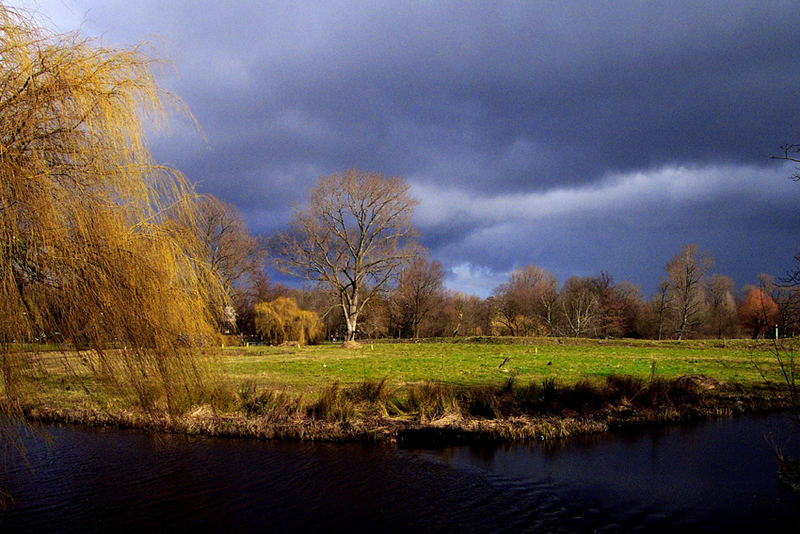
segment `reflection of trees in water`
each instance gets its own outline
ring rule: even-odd
[[[499,445],[495,446],[476,444],[468,445],[468,452],[471,457],[485,464],[490,464],[496,456],[499,449],[508,450],[509,446]]]

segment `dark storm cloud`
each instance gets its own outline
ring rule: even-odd
[[[162,35],[179,61],[177,88],[210,132],[220,131],[218,142],[236,144],[260,131],[266,138],[255,141],[277,160],[302,160],[305,154],[338,167],[350,160],[384,166],[391,164],[407,175],[452,160],[467,173],[461,184],[492,191],[499,176],[512,188],[544,187],[567,180],[588,181],[610,168],[625,170],[678,161],[755,160],[774,148],[775,131],[788,135],[798,118],[790,90],[799,85],[797,23],[792,11],[777,3],[741,3],[699,7],[675,2],[664,8],[642,4],[608,7],[598,3],[545,5],[526,3],[502,7],[438,3],[423,10],[361,4],[343,7],[274,4],[261,9],[211,4],[178,8],[154,7],[149,18],[145,1],[125,17],[113,18],[114,9],[88,12],[97,27],[108,17],[113,25],[125,27],[128,40],[154,31]],[[481,175],[467,171],[477,162]]]
[[[698,241],[718,257],[719,272],[752,279],[748,254],[765,252],[765,242],[778,247],[774,263],[762,266],[774,271],[797,243],[786,243],[799,228],[785,223],[799,207],[777,167],[769,165],[768,155],[796,134],[800,118],[796,97],[800,88],[800,12],[789,2],[649,3],[552,2],[312,3],[193,2],[189,3],[59,1],[31,3],[63,29],[78,27],[111,43],[132,44],[153,34],[176,67],[163,73],[164,84],[187,102],[205,131],[208,143],[184,126],[154,140],[156,156],[179,167],[205,190],[237,204],[253,229],[266,234],[287,221],[291,204],[301,200],[319,175],[356,167],[407,176],[423,200],[416,216],[426,243],[451,271],[450,282],[485,293],[514,266],[532,262],[551,267],[559,277],[606,270],[649,287],[683,242]],[[670,180],[678,181],[685,190],[670,189]],[[613,201],[592,201],[611,194]]]

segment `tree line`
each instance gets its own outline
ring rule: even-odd
[[[265,320],[257,304],[291,298],[301,310],[313,312],[318,321],[307,341],[327,339],[448,337],[453,336],[537,336],[668,339],[794,336],[800,329],[800,295],[795,284],[762,274],[756,283],[737,289],[730,277],[712,272],[714,260],[695,245],[685,245],[664,265],[664,275],[656,293],[646,298],[639,287],[627,281],[617,283],[607,271],[590,277],[570,277],[560,285],[553,273],[535,264],[517,268],[486,299],[445,289],[443,267],[419,244],[410,221],[415,201],[409,197],[407,183],[401,178],[354,170],[321,178],[304,206],[296,210],[288,229],[260,242],[250,237],[242,223],[235,225],[240,236],[228,242],[253,247],[250,275],[231,280],[238,332],[246,336],[284,342],[289,339],[258,326]],[[287,272],[308,280],[301,290],[272,282],[258,266],[263,258]],[[234,207],[226,206],[230,217],[236,218]]]
[[[707,274],[696,278],[674,277],[678,273],[668,271],[657,292],[646,299],[639,287],[627,281],[617,283],[606,273],[588,277],[569,277],[560,288],[552,272],[533,265],[518,268],[486,298],[447,289],[443,286],[444,273],[438,261],[420,257],[411,262],[391,289],[374,297],[361,314],[357,334],[361,338],[419,338],[465,336],[536,336],[661,339],[764,337],[790,337],[800,332],[800,292],[794,287],[777,283],[771,275],[761,275],[757,284],[747,285],[737,291],[731,278],[725,275]],[[335,297],[324,285],[300,289],[267,282],[259,287],[249,302],[291,298],[303,309],[315,311],[320,321],[326,339],[345,339],[347,326],[336,308]],[[697,248],[688,244],[670,262],[699,259],[691,254]],[[259,337],[258,329],[241,322],[242,334]],[[244,309],[241,318],[250,316]]]

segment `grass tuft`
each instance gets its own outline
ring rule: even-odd
[[[356,412],[354,405],[347,395],[343,395],[338,383],[339,382],[335,382],[328,387],[323,389],[320,394],[318,400],[307,408],[307,414],[314,419],[328,420],[344,422],[352,418]]]
[[[460,409],[455,389],[452,385],[436,382],[422,382],[424,383],[410,385],[408,388],[408,396],[407,403],[399,405],[405,406],[406,411],[417,412],[421,420],[430,420],[437,419],[449,414],[460,414]]]
[[[301,397],[293,397],[284,391],[278,392],[271,390],[265,390],[258,392],[254,381],[246,381],[240,388],[238,393],[240,410],[250,416],[269,416],[273,419],[285,418],[298,411],[301,403]]]
[[[460,404],[465,407],[465,413],[471,416],[490,419],[503,418],[504,412],[508,411],[503,409],[504,401],[509,395],[504,387],[497,389],[490,386],[485,386],[473,388],[465,389],[460,394],[461,400]]]
[[[640,393],[645,386],[643,378],[627,375],[618,375],[614,374],[606,377],[605,388],[609,394],[618,400],[632,400]]]
[[[348,390],[347,391],[348,397],[354,402],[376,403],[386,399],[389,395],[387,383],[388,377],[385,376],[379,380],[364,380]]]

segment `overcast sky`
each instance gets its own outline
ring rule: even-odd
[[[295,2],[52,0],[21,2],[58,31],[77,29],[110,45],[127,46],[152,39],[172,66],[160,72],[161,83],[183,99],[200,122],[208,142],[182,122],[152,140],[156,158],[179,168],[204,191],[237,205],[253,232],[266,235],[287,223],[292,203],[301,202],[320,175],[356,168],[406,177],[420,202],[414,218],[424,243],[447,270],[447,287],[486,297],[516,267],[532,263],[552,270],[559,280],[608,271],[616,281],[631,280],[649,296],[664,274],[664,264],[685,244],[693,242],[716,259],[714,272],[732,276],[738,286],[755,282],[759,272],[783,275],[800,249],[800,185],[787,179],[796,166],[768,159],[785,142],[800,142],[800,12],[795,2],[453,2]]]

